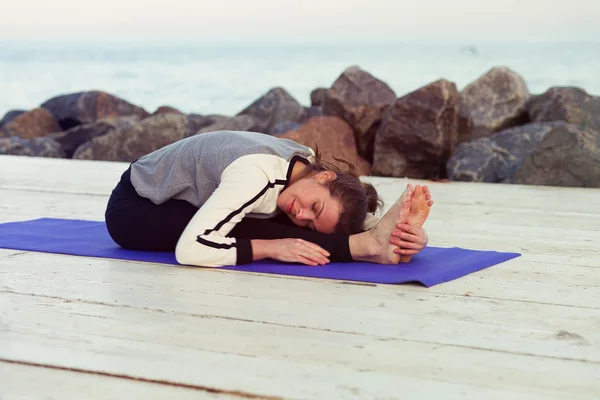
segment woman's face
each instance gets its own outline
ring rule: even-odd
[[[325,233],[333,233],[338,222],[342,207],[339,201],[331,197],[329,190],[324,184],[327,180],[335,178],[335,174],[326,170],[311,177],[301,179],[287,187],[279,196],[277,203],[278,206],[296,225]]]

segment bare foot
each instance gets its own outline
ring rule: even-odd
[[[397,264],[400,260],[400,255],[394,252],[397,246],[389,243],[392,231],[396,229],[396,225],[407,223],[407,219],[410,211],[410,206],[413,195],[414,187],[410,184],[401,196],[390,208],[373,229],[350,237],[350,246],[353,259],[372,262],[382,264]]]
[[[411,198],[409,214],[407,220],[408,224],[417,227],[422,227],[429,215],[430,211],[430,203],[433,204],[428,188],[417,185],[415,188]],[[426,198],[429,197],[429,200]]]
[[[430,214],[430,208],[433,204],[433,200],[431,200],[431,195],[427,186],[416,185],[412,195],[409,212],[407,219],[407,224],[416,227],[421,228]],[[399,262],[404,263],[408,262],[412,259],[412,255],[401,255]]]

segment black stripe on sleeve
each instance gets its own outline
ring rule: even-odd
[[[275,180],[274,182],[270,182],[256,195],[252,199],[245,203],[239,208],[231,212],[226,218],[221,221],[212,229],[208,229],[201,235],[197,235],[197,241],[207,246],[215,248],[228,248],[235,247],[235,245],[226,245],[212,242],[202,238],[201,236],[207,235],[214,231],[217,231],[222,228],[223,225],[231,220],[235,216],[240,213],[244,209],[258,200],[262,196],[266,193],[267,190],[276,186],[277,185],[284,185],[288,182],[285,180]],[[224,246],[230,246],[228,247],[222,247]]]

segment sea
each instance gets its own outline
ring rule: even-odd
[[[325,44],[260,44],[116,43],[0,42],[0,116],[12,109],[32,109],[56,95],[89,90],[106,91],[153,112],[158,106],[169,105],[187,113],[235,115],[273,87],[282,87],[304,105],[310,105],[310,93],[316,87],[329,87],[346,68],[356,65],[389,84],[399,97],[441,78],[455,82],[459,90],[492,68],[498,66],[508,67],[523,76],[532,94],[541,93],[553,86],[578,86],[595,95],[600,95],[600,42],[524,43],[518,42],[496,43],[469,43]]]

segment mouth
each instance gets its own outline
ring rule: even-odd
[[[292,213],[293,206],[295,202],[295,200],[292,200],[289,205],[287,209],[287,213],[290,214]]]

